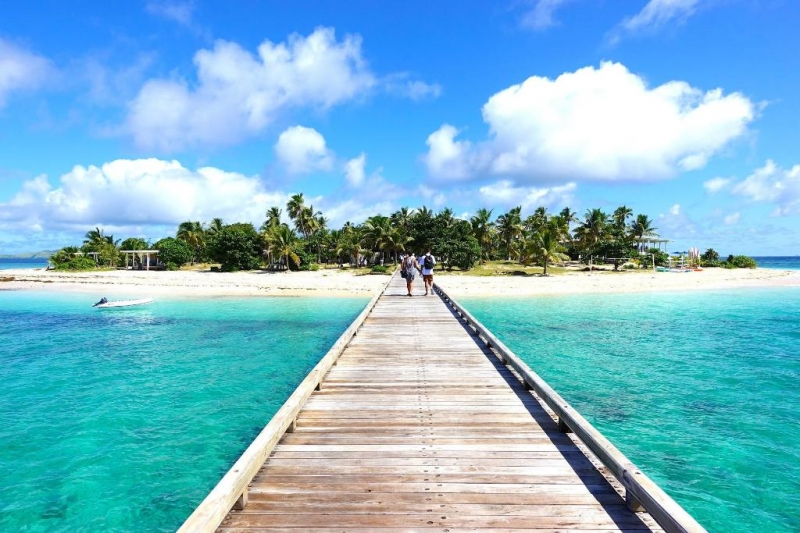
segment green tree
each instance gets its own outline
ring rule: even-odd
[[[481,259],[481,248],[473,234],[471,224],[464,220],[452,219],[448,226],[445,220],[441,220],[441,228],[432,246],[433,253],[439,260],[443,268],[451,271],[454,266],[466,271],[471,268]],[[447,212],[443,216],[447,218]]]
[[[193,256],[193,251],[189,245],[185,242],[172,237],[168,237],[158,241],[154,244],[154,248],[159,251],[159,259],[171,269],[179,268],[192,260]]]
[[[268,253],[275,257],[282,257],[288,269],[293,262],[298,269],[301,263],[298,253],[301,247],[301,243],[295,232],[285,224],[281,224],[271,228],[264,234],[264,238]]]
[[[608,216],[600,209],[589,209],[586,213],[582,222],[575,230],[575,236],[586,256],[586,259],[590,259],[592,255],[597,253],[599,245],[608,236]]]
[[[251,223],[237,223],[225,226],[214,235],[209,244],[209,250],[212,259],[220,263],[223,271],[229,271],[250,270],[258,268],[261,262],[262,250],[262,240]]]
[[[493,237],[494,225],[491,220],[493,210],[488,210],[484,208],[480,208],[470,220],[472,228],[473,234],[478,242],[481,249],[481,263],[485,262],[489,257],[492,245]]]
[[[273,206],[267,210],[265,222],[262,224],[261,229],[263,231],[279,226],[281,224],[281,220],[282,211],[279,207]]]
[[[525,248],[524,263],[528,264],[533,263],[539,263],[543,268],[543,275],[548,276],[548,266],[550,262],[566,259],[562,246],[559,241],[561,231],[559,225],[560,222],[559,217],[554,217],[542,227],[530,236],[526,243]]]
[[[512,256],[516,254],[516,244],[521,238],[523,234],[523,227],[521,219],[521,206],[517,206],[506,213],[498,217],[496,221],[497,231],[508,261],[512,260]]]
[[[191,249],[193,253],[191,260],[192,264],[199,260],[203,253],[205,247],[206,233],[202,225],[199,221],[187,221],[180,224],[176,234],[176,238],[186,243]]]
[[[348,222],[342,227],[337,243],[336,254],[347,256],[353,265],[358,266],[359,256],[366,251],[363,247],[362,242],[362,229],[358,227],[353,226]]]

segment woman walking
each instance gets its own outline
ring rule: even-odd
[[[409,252],[409,254],[404,258],[400,269],[406,274],[404,275],[407,285],[407,296],[412,296],[412,292],[413,284],[417,271],[421,272],[421,268],[414,255],[413,252]]]

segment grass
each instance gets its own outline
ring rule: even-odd
[[[543,273],[543,268],[539,266],[526,266],[514,261],[506,261],[488,261],[482,264],[476,264],[471,270],[460,270],[455,267],[452,271],[440,270],[440,273],[451,275],[461,275],[485,277],[496,276],[519,276],[523,277],[534,276],[539,276]],[[557,274],[565,272],[565,268],[555,267],[551,265],[548,268],[548,274]]]

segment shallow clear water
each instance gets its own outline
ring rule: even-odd
[[[509,299],[465,298],[460,302],[514,351],[711,532],[763,532],[796,531],[800,520],[800,307],[800,288],[783,288],[712,292],[565,296]]]
[[[365,298],[280,298],[160,300],[146,307],[111,310],[91,309],[95,297],[70,294],[0,291],[0,476],[0,531],[174,531],[199,503],[366,304]]]

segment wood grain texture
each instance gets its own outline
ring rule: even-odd
[[[604,475],[604,467],[584,453],[571,437],[559,432],[557,423],[515,376],[437,295],[406,297],[405,282],[397,275],[325,377],[320,390],[312,394],[297,416],[294,432],[284,434],[250,484],[247,508],[229,511],[218,530],[227,532],[262,531],[488,531],[662,531],[649,515],[632,513],[626,508],[620,484]]]

